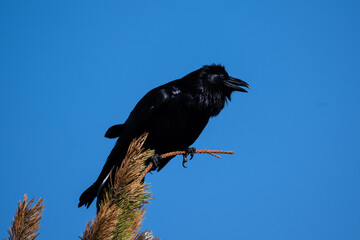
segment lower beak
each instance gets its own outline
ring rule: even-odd
[[[248,91],[242,88],[243,87],[250,88],[249,84],[246,83],[246,82],[239,79],[233,78],[234,77],[229,77],[229,79],[225,80],[225,85],[230,88],[234,91],[246,92]]]

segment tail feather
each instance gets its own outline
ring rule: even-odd
[[[125,124],[117,124],[119,125],[115,125],[109,128],[105,134],[105,137],[108,138],[113,139],[111,138],[116,138],[121,136],[125,126]]]
[[[88,189],[83,192],[79,199],[79,202],[78,207],[80,207],[84,205],[88,208],[91,204],[97,195],[98,187],[95,183],[88,188]]]

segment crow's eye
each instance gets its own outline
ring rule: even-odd
[[[219,75],[221,79],[224,79],[225,77],[225,75],[223,74],[221,74]]]

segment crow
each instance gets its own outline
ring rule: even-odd
[[[224,107],[226,102],[231,100],[231,95],[233,91],[248,92],[242,87],[251,88],[248,84],[242,80],[230,77],[223,65],[212,65],[206,65],[199,69],[190,73],[182,78],[168,83],[153,89],[144,96],[137,104],[130,114],[127,120],[122,124],[112,126],[106,132],[105,137],[110,138],[118,138],[114,147],[109,155],[105,164],[97,180],[86,190],[82,194],[79,199],[78,207],[85,205],[87,208],[97,196],[99,205],[99,200],[102,196],[104,185],[108,184],[110,172],[113,168],[121,165],[122,159],[124,158],[131,141],[145,132],[150,133],[144,144],[144,148],[154,149],[156,154],[148,160],[153,162],[153,170],[160,170],[174,157],[170,157],[162,159],[159,155],[173,151],[185,151],[192,156],[196,148],[189,148],[195,141],[203,130],[211,117],[217,116]],[[188,159],[184,155],[184,162]]]

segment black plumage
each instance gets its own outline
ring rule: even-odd
[[[231,95],[233,91],[247,92],[243,87],[249,88],[249,85],[243,81],[229,76],[224,67],[220,65],[207,65],[179,79],[155,88],[146,94],[137,104],[125,122],[126,123],[113,126],[106,132],[105,137],[112,138],[118,138],[116,143],[109,156],[98,178],[93,185],[88,188],[80,197],[78,207],[84,205],[88,208],[96,196],[100,197],[102,190],[111,171],[114,166],[120,166],[122,160],[125,156],[128,147],[131,141],[145,132],[149,133],[148,137],[144,145],[145,148],[154,149],[157,155],[173,151],[187,150],[191,144],[193,144],[203,130],[211,117],[217,116],[224,107],[227,100],[231,100]],[[159,172],[172,158],[171,157],[160,160],[157,167]]]

